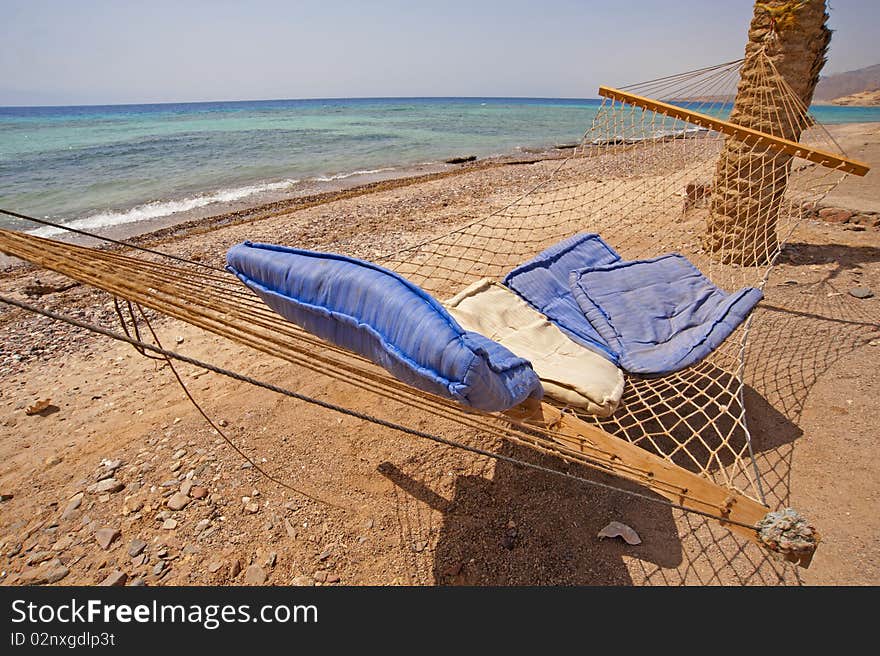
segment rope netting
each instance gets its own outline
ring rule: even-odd
[[[797,223],[842,179],[846,173],[794,155],[767,140],[742,139],[706,126],[700,115],[729,122],[821,151],[840,155],[840,149],[828,132],[815,121],[763,52],[751,58],[622,88],[626,94],[666,102],[696,115],[698,123],[607,97],[573,155],[562,163],[552,176],[503,209],[446,234],[385,257],[383,263],[443,298],[482,277],[500,279],[511,269],[552,244],[579,232],[597,232],[626,259],[639,259],[676,251],[686,256],[718,286],[731,292],[748,285],[763,288],[773,263]],[[761,328],[746,322],[705,361],[684,371],[652,379],[628,376],[622,404],[610,419],[580,416],[675,463],[762,500],[759,476],[753,464],[743,401],[743,367],[748,331]]]
[[[501,279],[509,270],[553,244],[578,232],[596,232],[627,260],[675,252],[685,255],[720,287],[731,291],[746,285],[763,287],[785,240],[808,209],[836,185],[845,174],[815,160],[841,152],[826,131],[814,121],[765,55],[620,89],[627,98],[606,97],[579,146],[546,178],[500,210],[377,259],[443,300],[480,278]],[[367,360],[318,339],[278,316],[231,274],[194,263],[170,262],[154,251],[135,256],[0,230],[1,250],[282,359],[312,373],[382,399],[368,406],[371,413],[417,429],[425,412],[440,420],[437,431],[448,425],[529,446],[541,452],[630,478],[689,509],[724,517],[724,500],[700,498],[692,485],[683,486],[658,476],[650,464],[626,460],[600,440],[585,439],[579,421],[625,440],[721,486],[764,502],[758,472],[754,464],[743,402],[743,366],[749,330],[761,329],[750,319],[699,365],[659,378],[628,377],[619,409],[603,420],[559,406],[557,412],[578,421],[526,425],[505,416],[477,412],[404,385]],[[706,117],[738,124],[777,139],[771,140],[706,123]],[[643,96],[684,110],[687,115],[640,103]]]

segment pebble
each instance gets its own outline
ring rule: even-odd
[[[259,504],[255,502],[250,502],[245,504],[244,509],[246,513],[253,514],[259,512]]]
[[[184,457],[187,453],[186,449],[181,448],[176,451],[172,456],[173,461],[174,460],[179,460]]]
[[[170,497],[166,503],[169,508],[174,511],[179,511],[184,509],[189,502],[189,497],[185,494],[181,492],[177,492]]]
[[[601,539],[606,538],[615,538],[620,537],[628,544],[632,546],[638,545],[643,542],[635,530],[629,526],[620,522],[612,521],[600,531],[597,536]]]
[[[124,586],[127,580],[127,574],[118,570],[115,570],[106,577],[106,578],[99,583],[100,586],[115,587],[120,586]]]
[[[112,460],[102,460],[101,465],[106,470],[112,473],[122,465],[123,461],[120,459]]]
[[[152,568],[152,573],[155,577],[161,575],[165,568],[165,561],[160,561]]]
[[[198,537],[199,540],[205,540],[219,530],[220,527],[218,525],[214,525],[204,530]]]
[[[258,565],[255,564],[248,567],[243,578],[245,585],[261,585],[266,582],[267,578],[268,578],[266,572]]]
[[[53,554],[48,551],[38,551],[30,554],[26,561],[26,565],[37,565],[51,558]]]
[[[95,539],[103,550],[108,550],[114,541],[119,538],[121,534],[119,530],[114,528],[104,527],[106,528],[101,528],[95,531]]]
[[[62,458],[56,455],[54,455],[46,458],[44,462],[44,466],[48,468],[56,465],[62,463]]]
[[[270,568],[274,568],[276,564],[277,560],[277,552],[269,552],[265,562],[266,566]]]
[[[65,536],[54,542],[56,543],[52,546],[52,550],[57,552],[64,551],[70,547],[73,543],[73,539],[69,536]]]
[[[135,567],[139,567],[145,565],[150,560],[146,553],[143,553],[133,558],[132,559],[132,565]]]
[[[162,529],[167,530],[175,530],[179,523],[175,520],[170,518],[163,521]]]
[[[10,493],[4,493],[0,494],[0,502],[3,502],[8,501],[14,498],[14,494]]]
[[[42,563],[39,567],[27,569],[21,572],[19,576],[19,582],[25,585],[38,585],[55,583],[66,577],[70,571],[58,558],[51,561]]]
[[[874,295],[873,291],[867,287],[855,287],[849,290],[849,294],[854,297],[860,299],[865,299],[873,297]]]
[[[74,516],[76,511],[80,508],[84,495],[81,491],[70,498],[61,516],[61,519],[66,520],[70,519]]]
[[[296,577],[292,579],[291,584],[292,586],[305,587],[309,587],[314,586],[315,582],[312,578],[306,575],[302,575]]]
[[[284,519],[284,527],[288,537],[295,539],[297,537],[297,533],[295,527],[286,519]]]
[[[230,577],[234,579],[239,575],[242,570],[242,565],[239,559],[235,559],[230,566]]]
[[[142,577],[137,577],[133,579],[128,583],[128,587],[141,587],[146,585],[146,580]]]
[[[122,508],[122,515],[128,515],[137,512],[143,508],[145,504],[145,501],[143,497],[139,495],[129,495],[124,498]]]
[[[314,581],[323,583],[327,581],[328,575],[327,571],[319,570],[314,573],[312,577]]]
[[[95,491],[97,494],[110,493],[115,493],[121,491],[126,486],[120,481],[111,477],[98,482],[95,487]]]
[[[197,499],[202,499],[207,496],[208,492],[207,488],[203,486],[192,486],[189,493],[192,498]]]
[[[134,539],[131,543],[128,552],[129,556],[133,558],[137,556],[142,553],[147,546],[147,544],[145,541],[138,539]]]
[[[180,486],[180,493],[186,496],[190,496],[193,485],[192,479],[186,479]]]
[[[208,564],[208,571],[213,574],[219,571],[223,566],[223,562],[219,560],[215,560]]]

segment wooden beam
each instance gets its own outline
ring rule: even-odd
[[[652,111],[702,127],[708,128],[735,138],[750,145],[767,146],[830,168],[839,170],[859,176],[865,176],[870,169],[867,164],[818,149],[812,148],[790,140],[778,137],[667,103],[601,85],[599,95],[606,98]]]

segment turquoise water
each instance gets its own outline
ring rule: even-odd
[[[589,126],[599,106],[599,100],[472,98],[293,100],[117,106],[0,108],[0,207],[95,230],[200,210],[216,214],[232,203],[254,203],[294,194],[306,184],[343,180],[350,176],[381,173],[393,176],[393,171],[462,155],[489,156],[577,141]],[[880,121],[880,108],[831,107],[814,107],[814,115],[823,123]],[[26,228],[30,226],[0,217],[0,225]]]

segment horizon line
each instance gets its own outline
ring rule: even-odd
[[[30,108],[34,109],[53,108],[104,107],[149,106],[193,104],[245,103],[250,102],[277,102],[300,101],[314,102],[352,100],[566,100],[583,101],[602,100],[600,96],[592,97],[558,96],[445,96],[395,96],[340,96],[293,98],[270,98],[223,100],[197,100],[175,101],[127,102],[64,104],[48,104],[32,105],[24,104],[0,105],[0,109]]]

